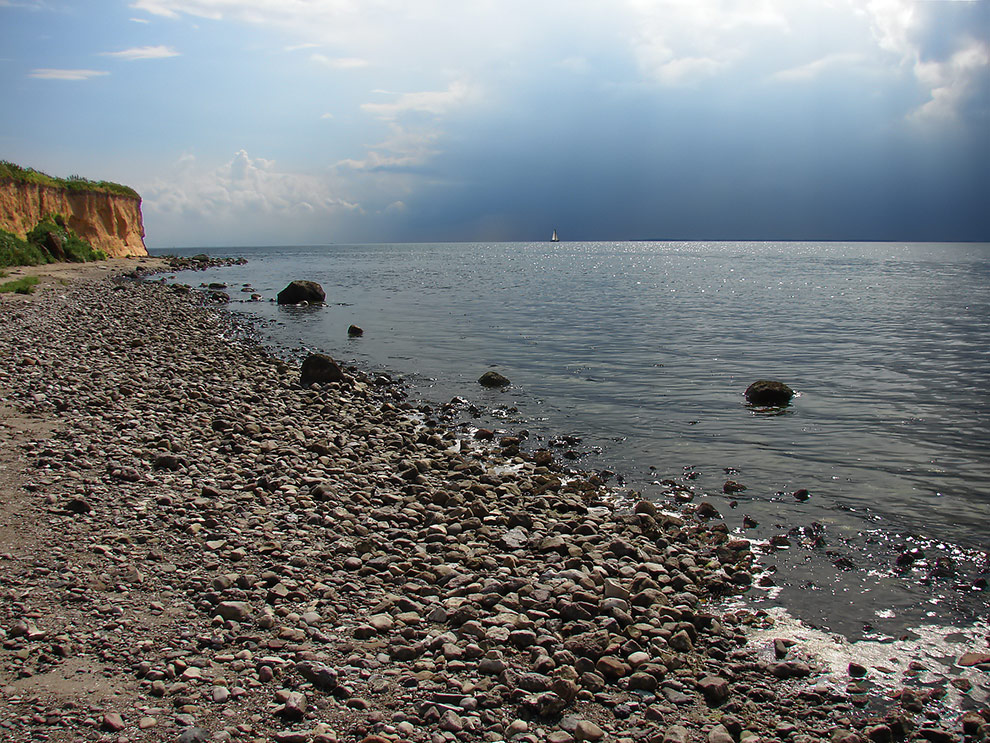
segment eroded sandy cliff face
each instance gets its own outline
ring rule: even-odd
[[[119,195],[86,191],[73,191],[29,183],[22,183],[0,178],[0,227],[23,238],[45,215],[58,214],[64,216],[69,227],[95,248],[102,250],[110,257],[143,256],[148,255],[144,242],[144,231],[140,200]]]

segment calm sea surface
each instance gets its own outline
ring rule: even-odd
[[[896,635],[924,622],[963,625],[990,612],[987,555],[990,536],[990,244],[565,242],[561,243],[340,245],[309,247],[200,249],[178,252],[245,256],[248,265],[176,276],[186,283],[225,281],[236,311],[259,317],[269,341],[288,349],[319,349],[349,363],[399,374],[412,386],[412,397],[440,403],[461,395],[488,412],[473,422],[546,439],[562,433],[582,439],[568,447],[581,454],[574,466],[615,471],[630,489],[665,498],[664,479],[680,481],[716,506],[732,530],[758,540],[787,534],[785,548],[764,556],[777,587],[752,591],[764,604],[781,604],[811,624],[854,637]],[[326,291],[328,307],[286,308],[267,301],[239,303],[243,283],[268,299],[295,278],[318,281]],[[800,393],[783,415],[760,414],[744,405],[743,390],[762,377],[782,380]],[[504,392],[483,390],[475,381],[487,369],[497,369],[514,383]],[[896,558],[912,547],[925,554],[912,564],[896,566]],[[730,497],[721,492],[727,478],[747,486]],[[345,329],[353,322],[366,330],[362,338],[349,340]],[[802,487],[812,496],[802,503],[790,495]]]

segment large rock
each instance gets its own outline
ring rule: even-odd
[[[214,613],[220,615],[224,620],[243,622],[250,618],[251,614],[251,607],[249,603],[241,601],[224,601],[217,605]]]
[[[66,255],[64,251],[64,238],[56,232],[49,231],[44,234],[42,245],[43,249],[57,262],[61,262],[66,260]]]
[[[485,387],[494,388],[507,386],[511,383],[506,377],[497,372],[491,371],[486,372],[479,378],[478,383]]]
[[[277,302],[279,305],[290,304],[299,304],[304,302],[313,303],[320,303],[324,302],[326,296],[322,287],[316,282],[301,280],[294,280],[287,287],[277,294]]]
[[[315,383],[321,383],[340,382],[344,380],[344,375],[337,363],[328,355],[317,353],[312,353],[302,362],[300,384],[305,387]]]
[[[322,663],[313,661],[304,661],[296,664],[296,670],[308,681],[319,689],[326,691],[332,691],[336,689],[338,685],[338,672],[334,669]]]
[[[772,380],[758,380],[750,385],[745,392],[745,397],[750,404],[763,407],[782,407],[788,405],[794,395],[794,391],[784,383]]]
[[[713,676],[708,676],[701,679],[697,684],[698,688],[704,696],[708,704],[713,707],[719,706],[727,700],[730,694],[730,686],[728,681],[724,678]]]

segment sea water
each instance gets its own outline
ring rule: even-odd
[[[475,420],[465,411],[463,421],[509,433],[528,432],[531,447],[544,446],[563,434],[575,467],[616,472],[612,485],[662,500],[671,496],[673,482],[716,507],[733,533],[758,541],[767,577],[750,592],[756,605],[783,605],[806,623],[853,638],[893,638],[925,623],[962,626],[990,613],[987,554],[990,530],[990,244],[730,242],[564,242],[354,245],[304,247],[196,249],[173,252],[244,256],[246,265],[176,276],[193,285],[215,281],[228,283],[232,311],[258,318],[265,339],[289,351],[320,350],[348,363],[403,376],[414,399],[443,403],[459,395],[486,411]],[[784,411],[763,412],[747,406],[742,392],[756,379],[780,379],[798,392]],[[318,281],[328,293],[325,307],[282,307],[269,300],[293,278]],[[509,377],[513,386],[501,391],[484,390],[476,379],[491,368]],[[726,479],[746,485],[745,491],[722,494]],[[360,339],[347,336],[351,323],[365,329]],[[246,301],[256,291],[265,301]],[[807,501],[792,496],[807,489]]]

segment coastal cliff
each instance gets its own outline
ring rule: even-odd
[[[149,255],[144,243],[144,231],[140,198],[94,190],[79,190],[0,178],[0,228],[14,233],[23,238],[46,215],[59,214],[65,217],[67,226],[93,247],[112,257],[143,256]]]

